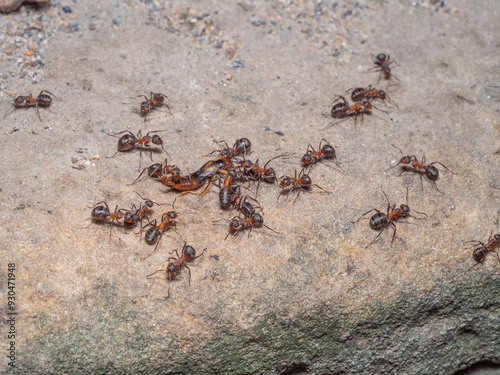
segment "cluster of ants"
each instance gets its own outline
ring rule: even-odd
[[[219,203],[223,209],[236,209],[243,216],[236,216],[229,220],[229,232],[225,238],[248,228],[248,236],[253,228],[264,227],[274,232],[278,233],[264,224],[263,208],[256,199],[260,183],[278,184],[281,189],[277,199],[282,195],[297,192],[294,205],[301,192],[314,186],[328,193],[329,192],[314,183],[306,172],[317,162],[324,159],[331,159],[340,170],[344,171],[336,159],[335,149],[323,138],[316,151],[310,144],[300,161],[302,170],[293,177],[287,176],[277,177],[273,168],[268,168],[269,162],[285,155],[279,155],[269,160],[261,167],[258,160],[254,163],[245,157],[250,153],[251,143],[247,138],[240,138],[230,148],[225,141],[214,140],[220,148],[205,156],[217,155],[214,159],[208,161],[195,171],[184,175],[176,165],[169,165],[167,157],[164,163],[155,163],[144,169],[132,183],[136,183],[145,171],[150,177],[175,190],[181,192],[175,199],[172,205],[173,209],[177,197],[187,194],[205,195],[213,184],[219,187]],[[145,233],[145,242],[156,247],[144,259],[148,258],[157,250],[161,237],[167,230],[172,229],[182,238],[176,230],[176,221],[178,214],[174,211],[169,211],[163,214],[160,220],[149,220],[148,216],[154,204],[159,206],[163,205],[141,197],[143,201],[137,208],[134,204],[129,210],[116,207],[113,213],[106,202],[102,201],[93,206],[91,213],[92,222],[107,222],[112,226],[120,223],[126,230],[140,226],[139,234]],[[357,117],[361,115],[361,123],[365,113],[375,108],[373,101],[378,100],[387,106],[386,101],[391,101],[386,91],[377,89],[371,85],[365,88],[360,87],[351,89],[345,93],[351,93],[352,105],[341,95],[334,101],[331,110],[333,121],[354,117],[356,128]],[[394,227],[391,245],[394,241],[396,233],[396,221],[403,218],[412,217],[409,206],[405,204],[398,206],[390,203],[386,193],[382,191],[388,203],[386,213],[373,209],[366,212],[352,223],[356,223],[370,213],[376,211],[369,221],[371,228],[382,231],[366,246],[371,246],[389,225]],[[139,148],[142,162],[142,150],[148,148],[152,160],[152,145],[158,145],[170,157],[164,147],[164,143],[159,131],[150,131],[143,137],[141,131],[136,135],[128,130],[108,135],[119,136],[117,152],[110,157]],[[393,145],[403,155],[398,163],[387,170],[403,165],[401,174],[408,170],[427,176],[441,193],[435,182],[439,176],[439,171],[434,165],[439,164],[453,174],[456,174],[440,162],[426,163],[424,156],[420,162],[415,155],[404,156],[400,149]],[[206,248],[197,257],[195,249],[185,241],[180,253],[174,249],[176,257],[170,256],[166,269],[153,272],[148,278],[161,271],[165,272],[170,282],[184,266],[189,270],[189,284],[191,279],[191,272],[186,263],[202,256]],[[40,121],[42,121],[38,107],[49,108],[55,95],[46,90],[42,90],[37,97],[30,96],[19,96],[15,98],[12,108],[5,113],[5,118],[13,109],[35,107]],[[171,115],[172,113],[165,94],[151,92],[149,97],[140,94],[145,100],[140,105],[139,112],[145,119],[157,107],[166,106]],[[491,236],[486,243],[475,241],[480,246],[473,251],[473,257],[476,262],[474,266],[484,261],[486,254],[494,249],[500,242],[500,233]],[[400,80],[391,73],[390,64],[397,64],[387,55],[382,53],[374,57],[375,70],[380,73],[379,78]],[[243,184],[257,182],[255,198],[242,195],[241,188],[250,189]],[[418,214],[427,216],[426,214],[413,210]],[[334,125],[330,124],[324,130]],[[147,223],[142,225],[145,219]]]

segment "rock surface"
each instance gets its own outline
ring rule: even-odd
[[[158,2],[71,2],[71,12],[53,8],[5,14],[5,38],[13,38],[11,54],[2,54],[2,108],[8,115],[0,120],[4,140],[0,159],[2,280],[7,280],[7,263],[16,264],[16,368],[20,373],[319,374],[452,374],[477,363],[500,366],[500,265],[494,253],[488,253],[485,262],[466,272],[473,265],[471,240],[486,241],[490,233],[499,233],[500,183],[500,81],[498,31],[499,2],[452,2],[343,1],[339,2],[173,2],[164,7]],[[299,160],[310,143],[315,149],[323,137],[335,147],[342,170],[327,160],[314,166],[309,174],[318,188],[277,201],[279,187],[262,183],[257,198],[264,210],[265,227],[226,238],[228,213],[219,207],[216,187],[203,196],[189,195],[177,198],[178,233],[204,255],[190,263],[191,286],[186,268],[169,284],[164,274],[148,275],[165,266],[172,250],[182,248],[183,242],[174,232],[165,233],[155,254],[143,260],[152,249],[137,235],[119,226],[90,225],[90,207],[104,199],[112,209],[140,203],[134,190],[158,203],[172,203],[177,194],[146,176],[130,186],[139,173],[139,152],[120,153],[112,159],[118,140],[108,134],[141,129],[143,134],[154,130],[181,131],[165,135],[165,148],[182,171],[196,171],[216,147],[211,137],[231,143],[244,136],[253,142],[249,158],[264,163],[277,155],[287,155],[269,163],[279,176],[300,172]],[[329,111],[336,94],[369,84],[387,89],[392,101],[362,119],[340,121],[322,132],[331,122]],[[397,205],[406,204],[428,216],[399,222],[393,245],[391,226],[368,248],[377,233],[359,216],[373,208],[386,212],[387,204],[381,190]],[[402,156],[392,143],[406,154],[445,164],[454,174],[441,167],[436,189],[430,180],[392,168]],[[14,44],[30,43],[14,25],[38,20],[46,34],[38,45],[43,46],[44,64],[25,64],[31,57]],[[12,110],[13,97],[43,90],[56,94],[50,111],[40,107],[41,122],[34,108]],[[172,113],[159,106],[144,121],[138,112],[141,97],[153,91],[167,94]],[[373,54],[390,53],[395,80],[390,86],[373,71]],[[151,219],[172,208],[155,206]],[[142,168],[151,163],[148,152],[142,152]],[[154,162],[162,162],[166,154],[153,152]],[[5,354],[9,345],[4,338],[0,343]]]

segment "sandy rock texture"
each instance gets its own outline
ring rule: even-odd
[[[493,1],[204,1],[106,1],[54,2],[46,7],[29,6],[0,17],[1,61],[0,92],[2,144],[0,155],[0,236],[3,313],[17,312],[15,370],[3,355],[2,368],[32,374],[128,373],[201,374],[453,374],[474,365],[500,366],[500,261],[491,251],[483,263],[473,268],[473,240],[485,242],[491,234],[499,233],[500,183],[500,87],[499,2]],[[101,201],[126,209],[141,202],[135,191],[158,203],[172,203],[177,193],[145,175],[132,185],[142,168],[152,163],[148,151],[116,154],[117,138],[109,135],[127,130],[133,133],[164,130],[164,145],[172,160],[185,174],[197,170],[217,147],[211,137],[231,144],[243,136],[253,142],[248,158],[262,166],[273,157],[285,155],[270,162],[278,177],[301,172],[299,161],[310,143],[315,149],[323,138],[334,146],[341,169],[330,161],[319,162],[308,173],[317,187],[285,199],[277,185],[260,183],[258,197],[267,227],[227,237],[229,212],[221,209],[215,185],[205,196],[187,195],[176,199],[177,232],[203,256],[189,263],[191,279],[186,268],[169,284],[164,273],[146,276],[167,266],[167,258],[185,243],[172,231],[165,232],[156,253],[144,260],[153,248],[134,230],[91,223],[91,206]],[[331,103],[348,89],[369,85],[386,90],[391,100],[361,118],[332,122]],[[372,207],[386,213],[387,203],[382,190],[396,207],[402,204],[425,214],[397,222],[395,241],[391,225],[367,248],[378,232],[370,228],[367,219],[352,223]],[[428,178],[393,167],[402,156],[393,145],[406,154],[442,164],[436,186]],[[49,109],[40,108],[41,122],[35,108],[12,109],[15,96],[37,94],[44,89],[56,95]],[[152,92],[166,94],[170,108],[158,107],[145,120],[138,113],[141,97]],[[379,52],[391,55],[393,79],[381,81],[372,61]],[[8,263],[15,264],[15,310],[8,310]],[[150,218],[159,219],[171,206],[154,206]],[[8,352],[7,326],[2,327],[1,353]],[[153,162],[162,162],[167,155],[155,146]]]

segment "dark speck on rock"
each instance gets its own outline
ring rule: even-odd
[[[352,14],[352,11],[350,10],[346,11],[341,15],[344,17],[346,17]]]
[[[270,127],[266,127],[265,130],[266,131],[270,131],[271,130]]]
[[[341,52],[337,51],[333,53],[332,54],[333,57],[337,57],[341,54],[339,53]]]
[[[13,129],[13,132],[19,131],[19,127],[15,126]]]
[[[235,60],[233,63],[233,67],[237,68],[241,68],[245,66],[244,62],[239,60]]]
[[[71,13],[72,11],[71,7],[66,5],[67,6],[63,6],[62,9],[65,13]]]
[[[275,134],[282,136],[284,135],[284,133],[280,131],[275,131]]]
[[[37,243],[37,238],[32,238],[31,241],[34,245],[35,244]]]
[[[106,128],[101,128],[101,132],[106,133],[108,132],[108,129]]]
[[[118,16],[116,19],[115,17],[112,21],[113,24],[117,26],[119,26],[121,22],[121,20]]]

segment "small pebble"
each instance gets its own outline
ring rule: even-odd
[[[66,5],[67,6],[63,6],[62,9],[65,13],[71,13],[72,11],[71,7]]]
[[[83,163],[88,166],[91,165],[91,161],[89,160],[87,160]]]
[[[19,131],[19,127],[15,126],[13,129],[13,132]]]
[[[95,24],[91,22],[89,25],[89,30],[94,30],[96,29],[96,25]]]
[[[284,133],[280,131],[275,131],[275,134],[282,136],[284,135]]]
[[[235,60],[233,63],[233,67],[237,68],[241,68],[245,66],[244,62],[239,60]]]
[[[71,160],[73,164],[74,163],[77,163],[78,162],[78,158],[74,157],[73,156]]]
[[[107,128],[101,128],[101,132],[106,133],[109,131]]]
[[[37,238],[32,238],[31,241],[34,245],[35,244],[37,243]]]
[[[115,17],[112,21],[113,24],[117,26],[119,26],[121,22],[121,20],[118,16],[116,19]]]

